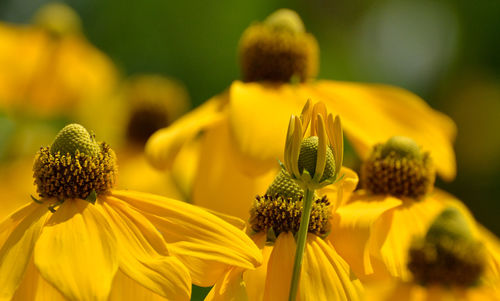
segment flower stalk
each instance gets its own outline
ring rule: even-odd
[[[285,144],[284,161],[282,168],[286,170],[290,176],[304,191],[303,208],[299,230],[296,235],[297,243],[289,296],[290,301],[295,300],[297,294],[299,283],[302,260],[309,227],[310,217],[315,190],[337,182],[343,159],[343,140],[342,129],[339,116],[333,117],[332,113],[327,115],[326,106],[322,103],[317,103],[313,106],[309,99],[303,109],[300,117],[292,115],[290,120]]]
[[[296,253],[293,270],[289,295],[289,301],[294,301],[297,294],[301,268],[302,264],[302,260],[306,243],[308,230],[312,205],[314,197],[314,190],[306,189],[304,193],[303,211],[300,224],[299,230],[297,233],[297,242]]]

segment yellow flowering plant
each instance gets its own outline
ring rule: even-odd
[[[394,136],[384,143],[376,145],[361,169],[361,189],[357,190],[334,214],[332,242],[337,246],[337,251],[344,256],[358,276],[366,281],[379,280],[395,277],[407,281],[412,275],[407,267],[408,257],[408,250],[414,237],[423,237],[434,219],[448,206],[453,205],[467,211],[464,205],[452,196],[434,186],[435,170],[431,154],[422,150],[415,141],[406,137]],[[497,257],[491,260],[498,261]],[[499,262],[491,264],[499,265]]]
[[[474,225],[475,221],[457,206],[448,206],[435,218],[423,237],[415,237],[408,251],[408,267],[413,277],[405,281],[401,280],[370,285],[367,291],[367,300],[498,300],[499,289],[498,284],[500,280],[498,272],[498,261],[496,266],[491,264],[493,262],[491,258],[499,255],[498,242],[495,250],[489,246],[493,240],[489,237],[477,234]]]
[[[115,153],[107,144],[98,142],[85,128],[77,124],[70,124],[61,130],[50,147],[42,147],[36,156],[33,167],[38,196],[5,219],[0,225],[0,299],[5,300],[57,300],[61,299],[82,300],[121,300],[134,296],[138,299],[151,298],[166,298],[172,300],[189,300],[192,283],[201,286],[210,286],[231,266],[251,269],[259,265],[262,259],[260,252],[244,232],[202,209],[183,202],[145,193],[113,189],[117,173]]]
[[[432,109],[419,97],[404,89],[383,85],[321,80],[314,80],[318,62],[318,48],[315,38],[305,31],[303,23],[295,12],[288,10],[278,10],[264,21],[252,24],[242,35],[239,48],[243,81],[234,81],[226,91],[215,96],[168,127],[158,131],[151,137],[146,146],[146,153],[152,165],[160,169],[170,169],[176,157],[186,145],[198,144],[196,153],[200,156],[199,164],[193,173],[192,184],[186,192],[196,204],[243,218],[251,198],[265,189],[277,171],[276,158],[284,162],[283,151],[286,142],[282,138],[289,118],[303,107],[304,99],[312,98],[323,102],[328,110],[342,119],[346,136],[361,157],[366,159],[372,146],[382,142],[395,135],[407,135],[434,152],[439,173],[448,180],[455,176],[455,161],[452,143],[455,133],[455,125],[448,117]],[[221,186],[228,187],[223,191],[219,190]]]

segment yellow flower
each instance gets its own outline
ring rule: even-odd
[[[411,277],[407,267],[408,255],[407,251],[413,238],[423,236],[434,219],[442,210],[450,204],[466,209],[461,203],[446,193],[433,187],[434,179],[434,167],[428,152],[422,152],[419,146],[410,138],[395,136],[390,139],[384,144],[379,144],[374,147],[370,156],[364,163],[361,170],[361,177],[362,189],[355,192],[344,206],[340,207],[334,215],[331,238],[339,253],[346,259],[358,276],[365,280],[379,280],[391,276],[407,280]]]
[[[66,298],[73,300],[112,300],[156,298],[165,297],[171,300],[189,300],[192,283],[202,286],[211,286],[230,266],[251,269],[261,262],[261,254],[250,239],[240,230],[209,213],[201,209],[179,201],[144,193],[113,189],[117,170],[114,153],[106,143],[97,143],[92,135],[80,125],[72,124],[65,127],[58,135],[50,147],[40,148],[33,166],[35,182],[40,199],[23,206],[0,224],[0,300],[31,300],[38,299],[57,300]]]
[[[185,196],[186,174],[194,168],[195,161],[189,154],[187,146],[179,157],[171,172],[166,173],[153,168],[147,161],[143,152],[144,145],[149,136],[157,130],[170,124],[187,111],[190,104],[188,93],[182,84],[174,79],[159,75],[151,74],[139,74],[128,79],[115,97],[95,106],[86,106],[85,112],[80,114],[82,123],[97,130],[105,141],[113,141],[115,145],[120,145],[115,149],[119,158],[120,176],[117,187],[153,193],[174,198],[180,200],[188,200]],[[95,117],[95,110],[104,110],[109,113],[105,119]]]
[[[391,283],[373,283],[367,291],[367,300],[495,300],[499,300],[500,286],[500,279],[498,273],[498,263],[493,258],[499,256],[498,239],[473,233],[474,220],[470,216],[466,217],[462,209],[455,207],[447,207],[432,223],[424,237],[415,238],[409,250],[409,260],[408,267],[412,274],[412,278],[408,281],[397,280]],[[496,244],[496,248],[491,248],[491,244]]]
[[[152,164],[159,169],[169,169],[177,154],[187,142],[198,139],[201,143],[199,153],[203,157],[196,173],[191,192],[194,203],[241,217],[245,216],[249,198],[263,191],[276,172],[276,159],[284,160],[282,151],[285,143],[283,137],[289,117],[303,107],[305,99],[313,98],[325,103],[327,108],[334,116],[340,115],[347,137],[361,157],[366,157],[372,146],[385,140],[394,135],[406,135],[433,152],[441,175],[448,180],[455,177],[455,158],[451,143],[455,135],[455,125],[448,117],[432,109],[419,97],[403,89],[384,85],[320,80],[310,80],[316,74],[317,48],[314,36],[304,32],[302,22],[296,14],[288,10],[279,10],[265,21],[251,25],[242,36],[240,43],[240,58],[244,82],[234,81],[225,92],[212,98],[170,126],[155,133],[146,145],[146,152]],[[226,187],[223,192],[219,187]]]
[[[40,9],[36,16],[34,25],[22,26],[0,23],[0,42],[2,46],[0,50],[0,108],[19,109],[38,115],[52,115],[60,113],[73,113],[78,107],[79,101],[100,99],[113,90],[116,80],[117,72],[109,58],[89,43],[80,32],[80,21],[75,12],[63,4],[57,4],[49,4]]]
[[[247,270],[235,267],[230,269],[216,284],[205,300],[288,300],[295,255],[296,243],[294,236],[298,232],[303,208],[303,190],[290,177],[290,175],[283,169],[276,177],[265,195],[255,198],[251,211],[251,216],[249,220],[250,236],[261,250],[264,260],[262,265],[254,270]],[[336,246],[332,245],[329,239],[331,227],[331,216],[335,209],[342,201],[342,195],[350,195],[354,189],[358,180],[356,173],[344,167],[340,173],[344,175],[343,179],[335,185],[327,186],[319,194],[328,193],[321,198],[317,197],[313,204],[299,282],[297,300],[361,300],[363,293],[361,282],[355,277],[349,266],[345,261],[336,251]]]

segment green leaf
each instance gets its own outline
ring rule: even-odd
[[[95,203],[97,198],[97,194],[95,190],[92,190],[85,200],[94,205]]]

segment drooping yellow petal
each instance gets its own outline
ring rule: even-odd
[[[317,236],[312,234],[308,234],[302,269],[300,279],[300,300],[342,300],[349,301],[362,300],[363,288],[360,281],[354,274],[347,263],[338,255],[332,246]]]
[[[358,175],[352,170],[346,167],[342,167],[339,174],[342,178],[337,184],[333,185],[329,185],[322,188],[318,190],[318,195],[327,195],[332,205],[332,213],[339,207],[344,205],[350,198],[352,194],[356,188],[359,181]],[[338,190],[340,187],[342,190],[342,199],[338,199]]]
[[[136,281],[128,276],[124,272],[119,269],[116,274],[112,285],[112,289],[108,300],[111,301],[136,300],[161,301],[168,301],[166,300],[174,301],[179,299],[171,298],[165,298],[142,286]]]
[[[62,301],[68,300],[58,291],[46,281],[42,278],[39,272],[35,266],[32,258],[31,258],[24,276],[23,281],[17,290],[16,293],[12,299],[14,301],[30,301],[39,300]]]
[[[338,208],[333,217],[332,224],[332,232],[328,238],[337,251],[349,264],[353,269],[357,275],[362,276],[373,273],[373,269],[370,256],[370,244],[373,227],[377,220],[386,212],[401,205],[403,201],[389,196],[368,196],[358,193],[349,203]]]
[[[200,154],[198,170],[194,182],[192,199],[194,204],[246,220],[248,218],[250,209],[255,196],[264,194],[277,173],[279,166],[277,160],[274,159],[274,167],[266,173],[260,176],[252,176],[248,175],[242,171],[243,159],[240,161],[235,153],[231,140],[228,126],[226,122],[221,122],[206,132],[201,142]]]
[[[1,247],[0,250],[0,300],[9,300],[14,294],[21,283],[29,262],[31,259],[34,246],[38,239],[49,212],[46,206],[38,204],[34,202],[23,207],[10,216],[0,224]]]
[[[112,196],[124,201],[146,216],[162,234],[168,244],[169,252],[180,260],[189,269],[194,284],[201,286],[213,285],[231,265],[251,270],[262,262],[262,255],[260,251],[245,233],[204,210],[192,205],[166,198],[143,193],[123,191],[113,191]]]
[[[266,282],[266,278],[268,267],[269,259],[273,249],[273,246],[265,245],[266,237],[266,233],[261,232],[251,237],[257,245],[262,251],[263,259],[262,265],[258,267],[254,270],[247,270],[243,275],[243,279],[245,283],[246,287],[247,293],[249,300],[263,300],[263,298]]]
[[[148,141],[145,148],[145,152],[150,162],[155,168],[162,169],[171,168],[175,158],[185,143],[191,140],[201,131],[209,127],[225,114],[222,110],[223,106],[227,101],[227,93],[222,94],[214,97],[202,105],[182,117],[168,127],[160,130],[153,134]]]
[[[280,300],[288,300],[291,282],[296,246],[295,240],[292,233],[281,233],[276,240],[273,249],[269,258],[267,273],[266,283],[263,301]]]
[[[287,85],[277,85],[257,83],[243,83],[235,80],[230,88],[229,121],[235,144],[237,148],[247,160],[254,161],[256,165],[265,163],[272,164],[278,159],[283,161],[283,152],[285,144],[287,128],[289,121],[290,115],[298,115],[309,97],[298,97],[295,91],[295,86]]]
[[[67,299],[90,300],[106,300],[109,294],[113,278],[118,267],[115,239],[111,229],[102,212],[101,201],[98,199],[95,205],[80,199],[67,199],[48,220],[35,246],[34,253],[34,262],[43,277],[61,292]]]
[[[406,90],[392,86],[331,81],[318,81],[310,86],[309,92],[313,98],[324,101],[330,111],[339,114],[342,120],[347,136],[362,157],[367,156],[373,145],[377,143],[383,143],[391,137],[396,135],[409,137],[413,139],[426,150],[430,151],[439,172],[443,178],[450,180],[455,177],[456,169],[455,157],[452,144],[456,133],[456,127],[452,120],[447,116],[430,108],[424,101],[414,94]]]
[[[245,284],[242,279],[243,269],[234,267],[232,267],[225,275],[218,280],[209,293],[206,297],[204,301],[239,301],[256,300],[254,299],[249,299],[247,293]]]
[[[454,123],[446,116],[432,109],[420,98],[408,91],[398,88],[389,86],[330,81],[292,85],[276,85],[257,83],[243,83],[236,81],[231,85],[229,113],[231,129],[238,149],[250,160],[261,162],[277,158],[282,159],[286,129],[289,117],[293,114],[298,114],[307,99],[324,102],[329,112],[340,116],[346,135],[357,151],[362,157],[367,156],[373,145],[384,142],[392,136],[399,135],[411,137],[426,150],[430,150],[440,174],[446,179],[453,179],[455,175],[455,157],[452,145],[456,131]]]
[[[114,197],[104,197],[103,206],[107,214],[110,225],[117,240],[117,252],[120,269],[129,277],[145,287],[162,296],[174,300],[189,300],[191,289],[191,280],[189,272],[186,268],[177,258],[170,256],[164,239],[154,226],[142,215]]]
[[[371,253],[377,258],[381,259],[384,263],[391,275],[395,277],[400,277],[404,280],[408,280],[410,276],[407,266],[408,250],[413,239],[424,236],[433,220],[447,206],[442,202],[430,196],[425,199],[418,202],[413,201],[405,202],[397,208],[383,215],[381,218],[391,224],[388,231],[382,227],[377,228],[373,230],[372,248]]]

